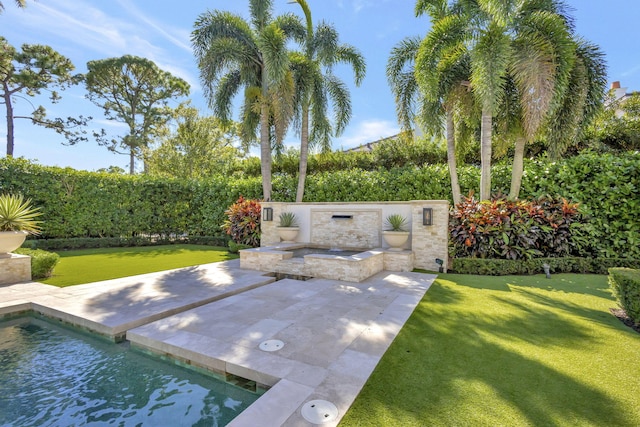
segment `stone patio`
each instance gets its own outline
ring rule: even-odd
[[[237,260],[63,288],[58,288],[32,282],[0,287],[0,315],[32,310],[88,329],[116,340],[126,336],[133,346],[173,356],[224,375],[233,374],[271,388],[229,425],[236,426],[307,426],[312,425],[301,416],[301,405],[317,399],[331,401],[338,409],[338,417],[324,426],[336,425],[354,400],[380,359],[436,277],[427,274],[382,272],[360,283],[323,279],[277,281],[259,272],[240,269]],[[285,345],[278,351],[266,352],[259,349],[260,343],[270,339],[281,340]]]

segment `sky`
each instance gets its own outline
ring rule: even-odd
[[[163,0],[28,0],[26,9],[16,8],[14,0],[3,0],[5,10],[0,16],[0,34],[18,49],[23,43],[48,45],[73,61],[77,73],[85,73],[87,61],[131,54],[147,58],[155,62],[160,68],[186,80],[191,86],[190,101],[205,115],[211,114],[200,85],[198,69],[191,49],[190,34],[199,15],[209,10],[223,10],[235,13],[245,18],[249,17],[247,0],[187,0],[179,3]],[[346,67],[337,67],[336,72],[350,87],[352,106],[352,120],[341,137],[334,138],[333,149],[346,149],[399,133],[394,103],[385,74],[385,66],[392,47],[407,36],[425,36],[431,26],[427,17],[416,18],[414,12],[415,0],[308,0],[314,24],[323,21],[333,24],[339,33],[341,42],[353,45],[361,51],[367,63],[366,77],[359,87],[354,86],[352,71]],[[631,91],[640,89],[640,0],[567,0],[573,11],[577,33],[600,46],[607,58],[609,83],[619,81]],[[31,124],[28,120],[16,120],[14,156],[27,158],[41,164],[89,170],[118,166],[128,170],[128,156],[112,153],[91,140],[72,146],[63,145],[65,139],[54,132]],[[84,87],[79,86],[61,92],[62,100],[54,105],[43,99],[29,99],[36,106],[42,103],[51,118],[83,115],[93,117],[91,128],[104,128],[110,136],[123,135],[123,125],[107,121],[101,110],[86,99]],[[290,12],[303,16],[298,4],[289,4],[287,0],[274,0],[275,14]],[[33,110],[29,102],[18,98],[15,115],[27,115]],[[0,120],[0,133],[3,137],[0,152],[4,157],[6,141],[6,122]],[[297,146],[300,140],[291,131],[284,141],[286,145]]]

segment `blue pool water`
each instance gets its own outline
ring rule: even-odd
[[[0,426],[224,426],[259,397],[256,394],[208,376],[130,350],[124,345],[105,342],[35,318],[20,318],[0,323]]]

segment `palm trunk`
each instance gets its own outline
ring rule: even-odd
[[[11,157],[13,156],[14,146],[14,134],[13,113],[13,109],[11,101],[11,95],[8,89],[5,84],[4,91],[4,102],[6,106],[6,115],[7,133],[6,156]]]
[[[519,197],[519,193],[521,186],[523,174],[523,166],[524,152],[526,140],[523,136],[518,136],[516,139],[515,146],[514,157],[512,169],[512,173],[511,186],[509,197],[512,199],[516,199]]]
[[[300,152],[299,177],[296,198],[296,202],[299,203],[303,201],[304,193],[308,162],[308,137],[309,113],[308,104],[305,103],[302,109],[301,126],[301,145]]]
[[[446,115],[446,126],[447,148],[448,165],[450,174],[452,193],[454,205],[461,203],[461,193],[458,179],[455,149],[455,141],[453,113],[451,109],[447,108]]]
[[[261,144],[261,170],[263,189],[263,197],[264,201],[271,201],[271,191],[272,187],[271,180],[271,146],[269,134],[269,126],[268,107],[264,104],[261,108],[260,136]]]
[[[261,169],[263,188],[263,197],[264,201],[271,201],[271,192],[272,188],[271,177],[271,148],[269,122],[269,111],[267,103],[268,87],[266,72],[263,68],[262,94],[260,120],[260,134],[261,156]]]
[[[481,125],[481,167],[480,190],[480,200],[486,200],[490,199],[491,193],[491,153],[492,145],[491,147],[492,133],[492,114],[483,107]]]

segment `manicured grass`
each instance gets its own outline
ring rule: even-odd
[[[616,304],[609,293],[606,276],[559,274],[547,279],[542,276],[491,277],[444,274],[435,282],[383,358],[340,425],[351,426],[640,426],[640,334],[626,327],[608,312]]]
[[[66,251],[58,252],[61,260],[54,270],[53,276],[40,282],[61,287],[165,270],[227,260],[239,257],[229,253],[226,248],[194,245],[169,245],[167,246],[156,246],[125,248],[109,248]]]

